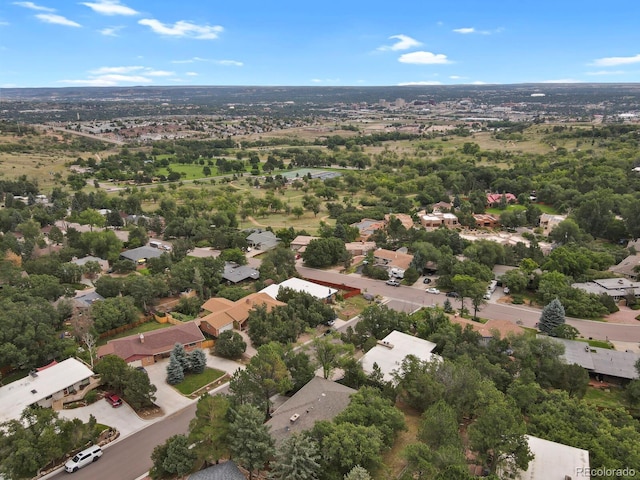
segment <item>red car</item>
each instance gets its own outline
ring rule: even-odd
[[[105,395],[105,399],[115,408],[121,406],[123,402],[121,398],[117,395],[114,393],[108,393]]]

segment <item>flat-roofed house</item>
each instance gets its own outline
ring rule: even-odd
[[[458,219],[456,215],[451,213],[445,213],[439,212],[427,213],[423,211],[418,214],[420,220],[420,224],[426,229],[434,229],[439,228],[443,226],[447,228],[457,227],[459,224]]]
[[[322,301],[330,301],[338,291],[337,289],[318,284],[297,278],[291,278],[279,284],[273,284],[266,287],[259,293],[265,293],[275,299],[276,299],[281,288],[288,288],[294,291],[307,293]]]

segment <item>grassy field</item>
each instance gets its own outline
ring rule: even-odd
[[[416,442],[421,416],[419,412],[403,404],[396,405],[404,414],[407,430],[399,433],[392,448],[385,452],[382,459],[383,465],[378,471],[373,473],[374,480],[381,480],[396,479],[406,466],[406,461],[402,455],[403,450],[410,444]]]
[[[214,382],[218,379],[225,375],[225,372],[215,369],[206,367],[202,374],[186,374],[182,382],[174,386],[179,391],[184,395],[189,395]]]

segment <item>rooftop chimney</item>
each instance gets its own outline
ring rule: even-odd
[[[144,337],[143,333],[140,333],[139,336],[140,342],[143,343],[144,343]]]

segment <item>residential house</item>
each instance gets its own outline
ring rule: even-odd
[[[373,251],[374,260],[376,265],[386,268],[390,271],[394,269],[403,271],[409,268],[414,256],[400,251],[393,251],[380,248]]]
[[[123,359],[128,363],[134,366],[142,366],[154,364],[157,360],[169,357],[176,343],[182,344],[187,352],[202,347],[202,342],[206,339],[194,320],[170,327],[111,340],[105,345],[99,347],[97,351],[97,357],[101,358],[107,355],[115,355]]]
[[[545,236],[549,236],[549,235],[554,228],[568,217],[565,215],[558,215],[543,213],[540,217],[539,222],[539,226],[542,230],[542,234]]]
[[[80,309],[86,309],[90,307],[95,302],[104,300],[103,296],[94,291],[88,292],[79,291],[77,295],[73,300],[74,306]]]
[[[249,279],[253,280],[257,280],[260,276],[259,271],[253,268],[246,265],[239,265],[233,262],[225,262],[224,270],[222,276],[223,279],[227,281],[235,284]]]
[[[637,298],[640,297],[640,282],[632,281],[627,278],[609,278],[607,279],[596,279],[591,282],[581,283],[575,283],[571,285],[573,288],[577,288],[585,291],[588,293],[593,293],[597,295],[605,294],[613,298],[613,300],[617,302],[629,295],[633,295]]]
[[[298,278],[291,278],[279,284],[271,284],[259,292],[261,293],[265,293],[274,299],[277,299],[280,288],[288,288],[298,292],[306,292],[318,299],[324,301],[331,301],[338,290],[333,288],[321,285]]]
[[[503,200],[508,204],[512,204],[517,202],[517,198],[514,194],[510,193],[487,193],[486,198],[487,204],[490,208],[500,206]]]
[[[128,260],[133,262],[134,264],[138,265],[146,263],[147,260],[151,258],[157,258],[161,256],[164,252],[162,250],[148,246],[142,246],[137,248],[136,248],[125,251],[120,254],[120,259]]]
[[[266,425],[270,427],[271,434],[277,445],[292,434],[299,433],[309,430],[319,421],[331,421],[349,405],[351,396],[357,391],[351,388],[320,377],[316,376],[284,403],[274,411]]]
[[[71,262],[77,265],[82,266],[89,262],[97,262],[100,266],[102,272],[106,272],[109,268],[109,264],[108,261],[94,256],[84,256],[86,257],[72,259]]]
[[[268,230],[255,229],[246,238],[248,245],[256,250],[267,251],[275,248],[280,241],[275,235],[274,233]]]
[[[412,355],[422,361],[429,361],[434,360],[441,361],[441,357],[431,353],[436,346],[436,344],[420,338],[394,330],[382,340],[378,341],[376,345],[364,354],[360,361],[365,373],[369,374],[374,371],[374,365],[377,365],[382,373],[384,381],[393,381],[393,373],[399,369],[403,361],[408,355]]]
[[[46,408],[61,409],[64,404],[82,398],[86,392],[98,385],[99,381],[89,367],[75,358],[70,358],[58,363],[54,361],[41,368],[35,370],[25,377],[21,379],[0,387],[0,423],[10,420],[19,418],[25,408],[35,405]]]
[[[449,318],[452,323],[460,325],[464,329],[468,326],[481,335],[481,343],[485,345],[493,338],[494,333],[497,333],[501,339],[506,337],[509,335],[520,335],[525,333],[525,330],[521,327],[508,320],[500,320],[490,319],[485,323],[481,323],[459,317]]]
[[[398,213],[392,214],[385,214],[385,221],[387,225],[393,217],[400,221],[404,228],[408,230],[414,227],[414,220],[410,215],[406,214]]]
[[[297,253],[303,253],[306,248],[312,240],[320,238],[320,237],[311,236],[305,235],[299,235],[293,239],[290,243],[290,249]]]
[[[526,471],[517,471],[513,477],[504,472],[500,472],[500,478],[514,478],[516,480],[563,479],[567,480],[574,478],[589,479],[591,474],[589,456],[589,451],[554,442],[540,438],[526,435],[529,448],[534,457],[529,463]],[[518,469],[512,467],[513,471]]]
[[[477,228],[483,228],[494,229],[500,227],[500,222],[499,217],[491,214],[474,214],[473,216],[475,220]]]
[[[358,222],[354,223],[349,226],[354,227],[359,230],[359,237],[355,240],[366,241],[378,230],[384,229],[386,226],[386,220],[378,220],[365,218]]]
[[[432,205],[432,211],[435,212],[450,212],[453,206],[451,203],[441,201]]]
[[[233,329],[242,330],[246,329],[247,325],[247,320],[251,311],[258,306],[265,306],[268,313],[274,308],[278,306],[285,306],[286,304],[275,299],[265,293],[253,293],[234,302],[224,298],[218,297],[211,298],[203,304],[202,308],[210,313],[199,319],[200,329],[206,333],[215,337],[219,337],[222,332]]]
[[[433,229],[443,227],[450,228],[457,227],[459,224],[457,216],[455,214],[438,212],[428,213],[422,211],[418,213],[418,217],[422,226],[426,229]]]
[[[628,279],[637,282],[640,278],[640,254],[636,253],[628,256],[624,259],[618,264],[609,268],[609,271],[613,272],[617,274],[622,275]]]
[[[246,476],[242,472],[233,460],[228,460],[209,467],[194,473],[188,476],[186,480],[246,480]]]
[[[615,383],[626,381],[638,378],[638,373],[635,367],[635,363],[640,359],[640,356],[632,352],[625,352],[602,348],[591,347],[588,343],[574,340],[562,339],[553,337],[544,337],[554,341],[564,345],[565,351],[561,358],[568,364],[577,364],[584,368],[593,376],[597,378]]]

